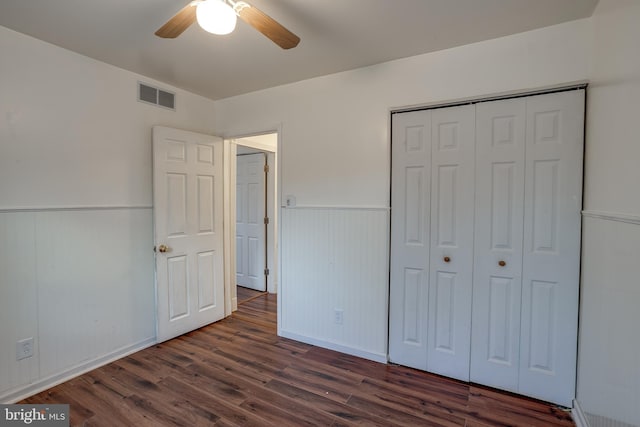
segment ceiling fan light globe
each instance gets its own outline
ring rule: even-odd
[[[221,35],[229,34],[235,29],[237,18],[235,11],[223,0],[208,0],[198,3],[196,11],[196,16],[198,24],[206,31],[214,34]]]

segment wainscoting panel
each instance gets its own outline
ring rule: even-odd
[[[150,208],[75,208],[71,209],[41,209],[25,211],[1,211],[0,217],[0,402],[9,401],[34,391],[34,387],[44,387],[81,369],[89,368],[105,358],[111,358],[155,340],[155,302],[153,272],[152,212]],[[16,361],[16,341],[34,337],[34,356]]]
[[[581,305],[581,317],[579,345],[577,398],[591,427],[623,427],[640,425],[640,402],[638,398],[640,386],[640,342],[637,329],[639,322],[638,305],[640,294],[640,215],[585,211],[583,217]]]
[[[336,208],[332,207],[304,208],[282,209],[282,280],[280,298],[282,316],[279,325],[281,335],[380,361],[386,361],[387,346],[388,286],[388,253],[389,213],[387,208]]]

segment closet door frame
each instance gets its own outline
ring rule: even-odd
[[[486,271],[480,276],[493,277],[508,276],[514,280],[514,292],[508,298],[520,301],[520,309],[502,314],[512,320],[508,328],[501,331],[509,335],[510,358],[507,385],[489,382],[473,375],[474,348],[482,348],[474,342],[476,318],[485,317],[490,313],[471,310],[470,359],[471,380],[567,406],[571,406],[571,400],[575,393],[575,370],[577,354],[578,299],[580,268],[583,151],[584,137],[584,102],[586,83],[569,87],[556,87],[534,92],[509,94],[493,98],[471,99],[445,105],[424,106],[420,111],[452,107],[462,105],[521,98],[530,99],[557,93],[575,93],[569,97],[578,99],[578,112],[571,113],[568,126],[576,131],[569,149],[557,143],[554,150],[553,141],[544,141],[545,136],[553,140],[554,133],[563,138],[564,124],[554,120],[553,115],[557,110],[536,112],[528,111],[526,115],[539,119],[538,124],[526,129],[526,140],[538,138],[532,147],[525,147],[523,215],[519,218],[522,224],[522,255],[512,252],[510,260],[497,260],[496,264],[503,268],[497,272]],[[536,236],[536,208],[530,197],[540,197],[540,188],[546,184],[546,192],[563,191],[561,187],[567,185],[574,189],[567,195],[561,195],[552,209],[560,209],[554,226],[568,243],[559,244],[557,252],[552,246],[546,253],[535,246]],[[410,366],[394,356],[393,343],[399,323],[397,319],[398,297],[393,295],[396,289],[393,264],[399,257],[395,248],[394,231],[400,227],[394,182],[398,179],[394,165],[397,115],[416,112],[392,111],[391,128],[392,139],[391,192],[392,207],[390,256],[392,267],[390,283],[389,360]],[[552,280],[536,273],[546,268],[549,253],[558,253],[570,251],[564,267],[563,286],[556,286]],[[432,248],[425,252],[430,259],[426,266],[430,291],[427,300],[430,319],[434,316],[433,307],[436,303],[433,291],[434,257],[439,257]],[[543,337],[544,325],[537,327],[532,319],[544,316],[546,312],[548,323],[560,327],[558,331]],[[423,361],[420,355],[416,368],[434,372],[431,368],[432,354]],[[559,353],[569,357],[544,366],[543,352],[549,355],[547,361]],[[477,229],[476,206],[474,210],[474,225],[473,262],[476,263]],[[545,182],[542,168],[551,167],[550,174],[558,174]],[[433,343],[430,320],[424,329],[429,329],[426,339],[430,347]],[[472,285],[475,293],[477,268],[474,267]],[[561,294],[572,306],[567,309],[564,302],[558,302]],[[559,165],[569,164],[569,168],[554,169],[553,162]],[[536,350],[545,339],[548,345],[541,351]],[[433,210],[429,208],[428,224],[433,220]],[[485,345],[482,350],[487,356],[489,346]],[[518,330],[518,349],[514,347]],[[509,253],[501,253],[502,257],[508,258]],[[506,266],[499,265],[499,261],[506,261]],[[482,340],[488,339],[486,329]],[[433,229],[427,239],[433,239]],[[518,274],[518,257],[521,264]],[[429,193],[428,206],[432,203]],[[500,257],[494,250],[493,257]],[[521,226],[514,223],[515,230]]]

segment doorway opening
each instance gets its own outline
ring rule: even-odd
[[[239,305],[266,293],[275,294],[277,287],[277,193],[277,132],[239,138],[229,139],[230,183],[229,203],[233,212],[230,223],[232,229],[230,254],[233,258],[232,263],[233,268],[232,304],[234,312]]]

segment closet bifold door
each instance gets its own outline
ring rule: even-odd
[[[475,105],[454,106],[432,110],[431,209],[429,304],[427,371],[466,381],[469,380],[472,286],[474,199]]]
[[[581,227],[584,123],[584,89],[527,98],[527,112],[523,260],[521,347],[519,389],[520,393],[567,406],[571,406],[575,392]]]
[[[470,373],[470,381],[514,392],[518,392],[518,383],[520,363],[520,335],[523,223],[525,159],[525,128],[526,114],[524,98],[477,103],[476,120],[476,201],[473,294],[472,347]]]
[[[428,307],[430,202],[431,182],[431,111],[417,111],[392,115],[392,190],[390,279],[389,320],[389,358],[391,362],[423,370],[427,370],[427,319]]]

